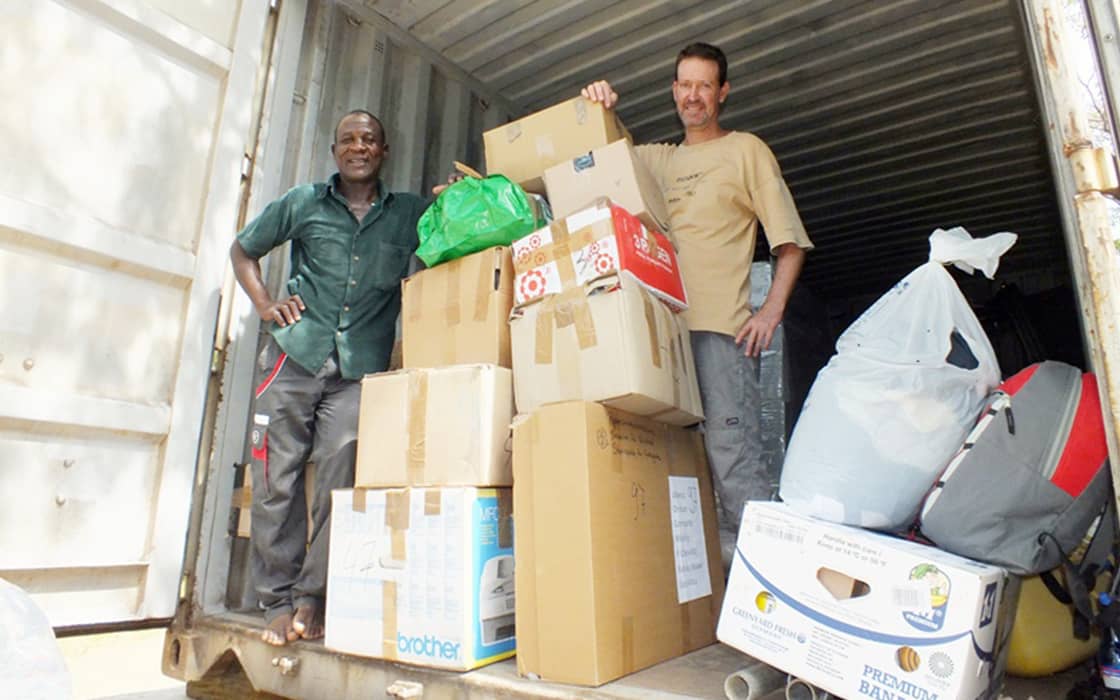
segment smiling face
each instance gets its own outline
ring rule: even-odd
[[[720,84],[719,75],[719,66],[715,61],[698,57],[689,57],[681,60],[677,66],[677,75],[673,85],[673,94],[679,117],[687,130],[713,127],[718,128],[718,116],[720,105],[727,96],[729,89],[729,83]]]
[[[339,123],[336,130],[336,141],[330,148],[341,178],[345,181],[359,183],[376,182],[382,165],[388,154],[388,147],[381,125],[367,114],[360,113],[346,115]]]

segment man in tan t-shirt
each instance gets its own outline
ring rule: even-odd
[[[689,325],[705,416],[705,441],[720,506],[720,525],[725,567],[730,562],[743,506],[746,500],[770,499],[773,493],[762,459],[760,433],[758,355],[769,347],[801,269],[806,251],[812,247],[772,151],[753,134],[723,130],[717,117],[729,93],[726,57],[718,47],[694,42],[678,54],[672,92],[685,133],[684,143],[640,145],[636,152],[658,179],[664,192],[689,302],[685,317]],[[760,220],[777,263],[769,293],[760,308],[751,310],[749,274]],[[583,95],[613,109],[619,97],[606,81],[598,81],[584,88]]]

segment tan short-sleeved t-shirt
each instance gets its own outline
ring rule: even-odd
[[[695,145],[651,144],[637,147],[637,153],[658,179],[665,195],[673,237],[679,247],[678,256],[688,296],[689,308],[685,313],[690,329],[736,335],[751,315],[749,274],[760,220],[771,250],[789,242],[807,250],[813,248],[772,151],[761,139],[747,132],[730,132],[723,137]]]

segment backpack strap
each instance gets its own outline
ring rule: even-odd
[[[1044,532],[1038,537],[1041,546],[1048,538],[1058,551],[1062,562],[1060,566],[1064,574],[1065,586],[1049,571],[1040,574],[1040,578],[1049,591],[1060,603],[1073,606],[1073,634],[1076,639],[1088,640],[1094,623],[1113,629],[1120,621],[1120,606],[1112,605],[1101,607],[1099,614],[1093,611],[1092,594],[1098,577],[1114,566],[1109,560],[1111,554],[1115,562],[1118,551],[1115,500],[1110,493],[1097,521],[1097,525],[1079,564],[1075,564],[1063,550],[1050,532]],[[1113,585],[1120,582],[1114,571]]]

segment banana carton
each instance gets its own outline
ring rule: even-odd
[[[1019,580],[1001,568],[968,560],[916,542],[802,516],[782,503],[750,502],[745,509],[728,586],[717,630],[720,641],[836,695],[854,700],[861,698],[901,700],[940,700],[996,698],[1002,684],[1010,626]]]

